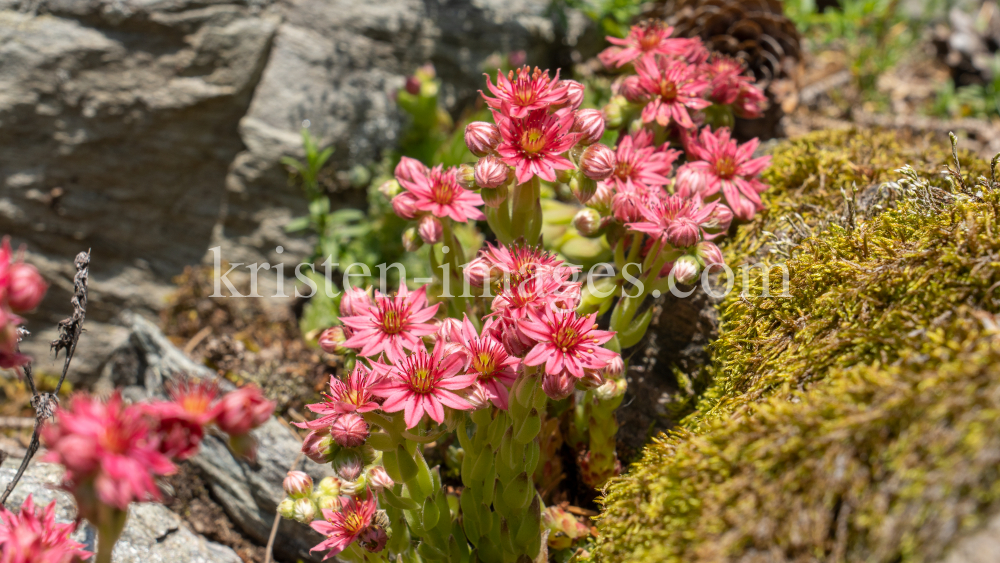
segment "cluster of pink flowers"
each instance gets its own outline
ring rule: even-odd
[[[34,266],[25,263],[22,257],[15,261],[8,237],[4,238],[0,251],[0,369],[13,369],[28,363],[30,359],[16,350],[19,340],[18,327],[24,321],[17,314],[28,312],[36,308],[43,298],[47,289],[47,284]]]
[[[613,45],[599,55],[600,60],[611,69],[631,65],[637,74],[621,78],[614,86],[614,91],[632,103],[644,105],[642,121],[667,126],[672,124],[687,131],[701,125],[691,114],[712,105],[729,106],[738,117],[759,118],[767,104],[766,96],[745,73],[745,66],[741,61],[709,52],[699,38],[671,38],[673,29],[658,21],[652,20],[633,27],[626,39],[608,38]]]
[[[82,549],[84,545],[74,541],[70,537],[76,528],[73,523],[59,524],[55,522],[55,500],[43,509],[37,511],[30,494],[22,505],[17,515],[0,506],[0,563],[72,563],[88,559],[92,554]]]
[[[229,435],[238,453],[252,454],[249,432],[264,423],[273,411],[274,403],[266,400],[256,386],[247,386],[219,397],[215,385],[203,383],[182,383],[171,390],[171,400],[127,405],[117,392],[105,401],[84,394],[73,395],[66,407],[59,408],[54,422],[43,427],[42,438],[49,451],[43,459],[65,466],[64,487],[74,495],[80,515],[100,527],[104,505],[124,512],[130,503],[161,499],[162,495],[155,481],[156,477],[171,474],[176,470],[173,460],[187,459],[196,453],[207,425],[214,424]]]

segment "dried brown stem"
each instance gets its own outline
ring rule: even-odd
[[[0,505],[4,505],[40,446],[40,434],[43,422],[52,416],[58,403],[58,394],[65,379],[80,336],[85,318],[87,298],[87,287],[89,275],[90,251],[78,253],[75,260],[76,272],[74,279],[74,295],[71,301],[74,310],[72,316],[60,322],[58,327],[61,336],[51,344],[57,355],[60,350],[66,350],[66,356],[61,376],[54,393],[39,393],[34,382],[30,363],[24,366],[22,371],[32,393],[31,405],[36,411],[31,440],[17,472],[0,497]],[[26,335],[27,331],[20,331],[19,339]]]

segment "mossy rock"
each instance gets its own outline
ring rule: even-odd
[[[713,345],[710,384],[695,409],[678,427],[646,448],[643,460],[608,486],[595,555],[599,561],[924,561],[939,558],[952,540],[975,527],[1000,506],[1000,342],[995,315],[1000,306],[1000,192],[970,179],[989,170],[989,165],[961,156],[964,177],[941,173],[951,158],[950,148],[898,142],[892,134],[855,131],[816,134],[779,145],[775,150],[767,212],[742,228],[726,249],[729,264],[762,261],[770,267],[770,297],[762,296],[762,276],[751,276],[744,296],[734,291],[722,302],[720,339]],[[788,297],[782,297],[781,265],[788,268]],[[906,163],[913,169],[896,173]]]

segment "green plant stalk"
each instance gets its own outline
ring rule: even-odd
[[[529,181],[515,186],[513,190],[510,233],[514,240],[523,237],[529,238],[527,242],[531,243],[530,234],[533,230],[540,232],[541,225],[540,190],[540,179],[534,175]],[[532,224],[537,221],[537,227]]]
[[[97,552],[94,559],[95,563],[111,563],[113,550],[124,529],[127,520],[128,512],[99,502],[97,507],[98,517],[98,537]]]
[[[587,403],[589,436],[589,449],[585,466],[580,468],[584,481],[590,486],[596,489],[601,487],[621,469],[616,453],[616,435],[619,427],[615,413],[622,402],[627,386],[626,379],[622,376],[612,379],[593,393],[591,401]]]

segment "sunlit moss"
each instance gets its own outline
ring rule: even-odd
[[[642,460],[608,487],[596,556],[601,561],[713,561],[731,559],[782,561],[821,559],[916,561],[936,558],[952,536],[978,524],[982,513],[1000,498],[997,463],[1000,454],[1000,340],[990,332],[992,314],[1000,311],[1000,197],[989,189],[978,198],[961,195],[941,171],[951,151],[901,144],[890,134],[841,132],[817,134],[776,147],[767,212],[741,230],[726,249],[729,264],[760,261],[789,268],[789,297],[781,297],[781,276],[776,267],[769,278],[772,297],[761,297],[761,276],[752,277],[745,296],[729,295],[720,306],[722,327],[712,352],[711,383],[696,408],[677,429],[648,447]],[[897,179],[903,163],[914,167],[923,191],[881,184]],[[989,166],[963,158],[963,168],[978,174]]]

